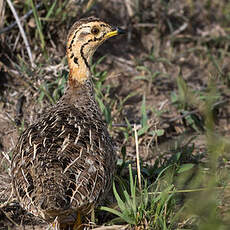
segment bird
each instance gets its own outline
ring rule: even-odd
[[[97,48],[106,40],[117,35],[124,33],[124,30],[112,26],[100,18],[92,17],[83,18],[75,22],[68,33],[66,51],[69,70],[68,82],[65,91],[63,95],[56,104],[49,108],[33,123],[21,134],[13,151],[11,163],[11,173],[13,189],[20,204],[27,211],[49,223],[56,222],[59,229],[64,229],[67,223],[74,229],[79,229],[82,224],[81,218],[91,212],[106,196],[111,186],[116,164],[116,155],[114,146],[106,125],[102,118],[98,105],[95,99],[95,92],[90,69],[90,65],[92,57]]]

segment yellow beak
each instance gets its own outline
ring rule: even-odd
[[[116,30],[109,32],[107,34],[106,33],[104,37],[107,38],[109,38],[120,34],[124,34],[125,32],[125,31],[119,28],[116,28]]]
[[[109,32],[103,37],[108,38],[118,35],[118,31],[116,30],[114,31]]]

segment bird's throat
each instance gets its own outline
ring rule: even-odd
[[[69,76],[69,84],[74,86],[74,84],[82,84],[91,77],[91,73],[89,68],[87,64],[86,64],[84,59],[80,57],[76,59],[77,58],[72,58],[68,57],[68,63],[70,71]]]

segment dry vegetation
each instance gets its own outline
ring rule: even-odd
[[[92,71],[94,73],[97,99],[117,148],[118,159],[117,172],[111,197],[96,212],[95,224],[90,227],[101,229],[219,229],[229,229],[230,223],[229,207],[230,203],[229,180],[230,136],[230,110],[229,106],[230,90],[230,2],[226,0],[205,0],[201,1],[181,0],[109,0],[41,1],[29,0],[23,1],[19,0],[11,2],[20,17],[27,15],[21,22],[33,56],[29,58],[28,51],[17,25],[11,26],[15,19],[6,1],[0,0],[0,175],[0,229],[13,229],[23,225],[27,229],[49,229],[46,224],[34,218],[21,209],[13,197],[9,204],[5,204],[10,195],[9,164],[12,150],[20,133],[31,123],[49,106],[55,103],[63,93],[68,73],[65,51],[66,34],[73,22],[82,17],[94,15],[127,29],[127,35],[106,42],[94,55]],[[140,164],[135,163],[139,152]]]

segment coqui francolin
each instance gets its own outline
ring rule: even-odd
[[[67,224],[77,230],[81,224],[80,216],[88,214],[105,196],[110,187],[115,168],[115,153],[111,138],[108,133],[106,125],[103,121],[97,104],[95,100],[94,91],[90,69],[90,61],[95,51],[103,42],[109,38],[117,35],[123,33],[123,30],[113,27],[102,20],[94,17],[89,17],[77,21],[72,27],[68,35],[67,46],[67,56],[69,68],[70,69],[68,83],[64,94],[57,104],[50,108],[36,121],[25,130],[20,137],[13,153],[11,171],[13,187],[21,206],[31,213],[51,223],[55,222],[59,229],[63,229]]]

